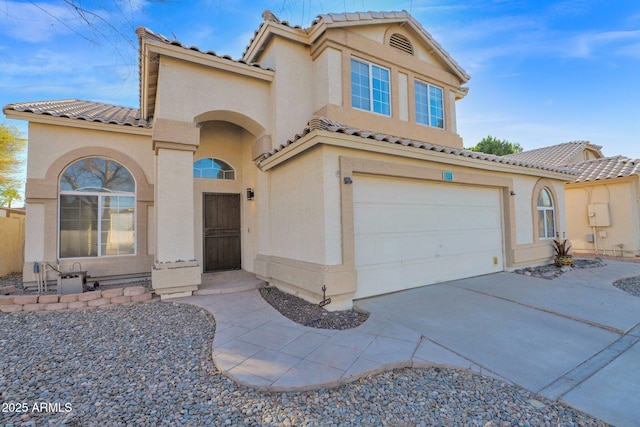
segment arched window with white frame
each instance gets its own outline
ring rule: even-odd
[[[196,178],[221,179],[230,180],[235,180],[235,169],[225,161],[215,158],[203,158],[194,162],[193,171],[193,177]]]
[[[555,210],[553,199],[550,191],[546,188],[542,188],[538,194],[537,202],[538,220],[538,235],[539,239],[552,239],[556,237]]]
[[[65,169],[60,178],[59,187],[59,258],[96,257],[135,254],[135,234],[136,214],[135,181],[129,170],[117,161],[103,157],[88,157],[73,162]]]

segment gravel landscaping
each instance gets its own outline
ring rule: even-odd
[[[574,258],[574,267],[565,266],[559,267],[554,264],[550,264],[536,267],[530,267],[515,270],[514,273],[551,280],[560,276],[566,272],[572,271],[573,269],[592,268],[600,267],[606,265],[602,258],[597,257],[592,259],[586,258]]]
[[[640,276],[631,277],[615,281],[612,285],[619,289],[632,295],[640,297]]]
[[[603,426],[607,424],[561,404],[545,400],[518,387],[464,371],[438,368],[395,370],[368,377],[340,387],[307,392],[267,393],[237,385],[217,372],[213,363],[211,347],[216,323],[207,311],[193,306],[163,302],[154,302],[77,312],[28,313],[0,313],[0,401],[3,405],[0,414],[0,425],[15,426],[67,425],[71,426],[246,425],[287,425],[324,426],[336,425],[513,426]]]
[[[357,327],[363,323],[368,319],[368,314],[360,311],[354,310],[335,311],[331,312],[324,309],[317,304],[313,304],[293,295],[285,293],[274,287],[267,287],[260,290],[262,297],[282,314],[291,320],[305,326],[324,329],[343,330]]]

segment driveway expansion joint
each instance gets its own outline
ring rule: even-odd
[[[562,397],[593,376],[602,369],[617,358],[627,350],[640,341],[640,337],[625,334],[602,350],[569,371],[562,376],[543,388],[537,393],[550,399],[561,401]]]
[[[539,311],[582,323],[620,335],[624,335],[625,331],[596,322],[562,313],[534,305],[529,304],[509,298],[485,292],[475,289],[470,289],[466,287],[452,285],[459,289],[480,294],[486,296],[512,303]],[[637,333],[640,335],[640,327]]]

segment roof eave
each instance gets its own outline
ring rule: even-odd
[[[168,45],[162,42],[151,42],[149,45],[149,52],[202,65],[221,70],[233,72],[249,76],[268,81],[273,81],[274,75],[274,71],[235,61],[201,52],[192,51],[181,47]]]
[[[414,158],[436,162],[444,164],[460,166],[483,170],[541,177],[563,181],[573,181],[576,174],[571,172],[560,172],[539,168],[500,163],[437,151],[374,140],[355,135],[319,129],[311,131],[286,147],[259,162],[260,169],[266,171],[283,163],[319,144],[330,145],[340,147],[357,149],[408,158]]]
[[[637,181],[640,180],[640,175],[636,173],[625,176],[617,177],[613,177],[591,180],[577,181],[566,183],[566,188],[573,188],[588,187],[598,185],[606,185],[620,183]]]
[[[123,133],[135,135],[152,136],[152,129],[146,127],[109,123],[64,117],[60,117],[44,114],[39,114],[31,112],[11,110],[4,107],[3,112],[9,119],[23,120],[32,123],[36,123],[77,128]]]
[[[242,60],[246,62],[259,62],[261,58],[262,53],[273,37],[277,35],[290,40],[307,45],[310,45],[310,41],[308,35],[304,30],[286,25],[277,23],[272,21],[265,21],[261,26],[243,55]]]

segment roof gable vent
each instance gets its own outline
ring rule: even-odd
[[[397,33],[391,35],[389,42],[389,45],[394,48],[401,51],[412,55],[414,54],[413,47],[410,41],[404,36]]]

